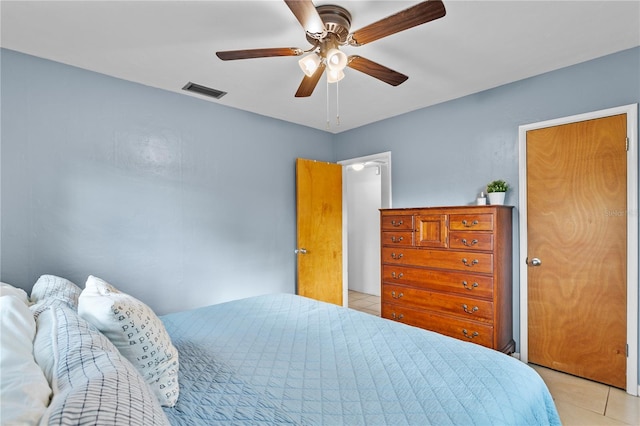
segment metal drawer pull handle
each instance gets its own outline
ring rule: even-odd
[[[399,298],[403,297],[403,293],[402,292],[398,294],[397,296],[395,291],[392,291],[391,296],[392,294],[392,298],[397,299],[401,299]]]
[[[478,283],[476,282],[474,282],[470,287],[467,282],[467,281],[463,281],[462,283],[464,288],[468,290],[472,290],[474,288],[478,287]]]
[[[398,237],[392,236],[391,238],[392,242],[399,242],[403,241],[404,238],[401,236],[402,237]]]
[[[402,258],[403,256],[403,254],[402,253],[396,254],[397,253],[392,253],[391,255],[392,259],[396,259],[397,260]]]
[[[466,227],[470,227],[474,226],[478,224],[478,220],[473,220],[470,225],[467,221],[468,220],[462,220],[462,224]]]
[[[400,320],[404,318],[404,315],[402,314],[396,315],[396,314],[394,311],[391,315],[392,319],[396,320]]]
[[[461,241],[463,245],[467,246],[468,247],[472,247],[474,245],[478,244],[478,240],[477,239],[473,239],[470,244],[468,243],[466,239],[463,238]]]
[[[403,277],[403,273],[396,274],[396,272],[392,272],[391,274],[392,278],[397,279],[399,279]]]
[[[463,258],[462,261],[463,264],[468,267],[472,267],[477,264],[479,263],[479,261],[478,259],[474,259],[470,264],[466,258]]]
[[[403,226],[403,220],[401,220],[397,222],[394,220],[391,221],[392,226],[397,227],[401,226],[402,224]]]
[[[463,329],[462,332],[464,336],[470,339],[474,339],[473,338],[478,336],[479,334],[479,333],[475,331],[470,335],[469,335],[467,330],[465,329]]]
[[[465,312],[469,314],[472,314],[478,311],[479,310],[478,306],[474,306],[471,310],[469,310],[467,305],[465,304],[462,305],[464,312]]]

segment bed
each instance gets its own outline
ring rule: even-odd
[[[181,356],[180,380],[181,396],[175,407],[163,409],[172,424],[262,424],[359,425],[496,424],[525,425],[560,424],[555,406],[545,384],[533,369],[513,358],[486,348],[356,311],[293,295],[283,294],[261,296],[164,316],[163,321]]]
[[[264,295],[157,317],[146,305],[92,276],[83,290],[66,280],[45,275],[35,284],[31,297],[7,298],[4,286],[2,297],[2,424],[113,425],[423,425],[531,425],[560,424],[555,405],[543,381],[534,370],[510,356],[476,345],[356,311],[290,294]],[[23,353],[9,357],[14,342],[23,339]],[[18,374],[17,387],[7,391],[13,380],[7,372]],[[8,421],[11,415],[22,416],[20,422]],[[32,377],[25,386],[27,370]],[[28,407],[12,406],[29,402]]]

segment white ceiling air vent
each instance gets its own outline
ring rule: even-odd
[[[189,82],[183,88],[183,90],[194,92],[203,95],[219,99],[221,98],[228,93],[226,92],[214,89],[204,86]]]

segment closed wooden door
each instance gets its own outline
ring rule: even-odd
[[[343,305],[342,224],[342,165],[303,159],[297,159],[296,164],[297,235],[297,294],[307,297],[339,305]]]
[[[527,270],[528,288],[528,342],[530,362],[625,389],[626,377],[626,230],[627,219],[626,158],[626,114],[528,131],[526,137],[527,178],[528,262]]]

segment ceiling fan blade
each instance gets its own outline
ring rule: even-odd
[[[261,49],[238,50],[228,51],[219,51],[215,54],[222,60],[232,60],[245,59],[269,57],[286,56],[298,56],[304,53],[301,49],[295,48],[265,48]]]
[[[285,0],[285,2],[307,33],[314,34],[322,34],[325,30],[325,26],[312,1],[308,0]]]
[[[358,46],[366,44],[387,36],[391,35],[445,16],[446,12],[444,5],[441,0],[428,0],[378,21],[352,33],[350,44]]]
[[[393,70],[370,60],[356,55],[354,55],[349,57],[348,65],[346,66],[361,72],[380,80],[393,86],[398,86],[408,79],[408,76]]]
[[[325,69],[325,64],[320,64],[314,73],[311,77],[305,76],[302,81],[294,97],[306,97],[310,96],[313,92],[319,81]]]

